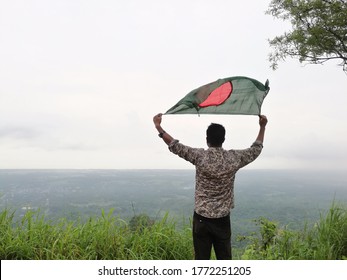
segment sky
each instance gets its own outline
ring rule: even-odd
[[[264,82],[269,79],[271,88],[262,106],[262,113],[268,118],[263,151],[259,158],[247,167],[253,169],[282,169],[347,170],[347,94],[347,76],[338,65],[338,61],[332,61],[324,65],[302,65],[297,60],[288,58],[273,72],[267,57],[271,51],[268,40],[291,29],[289,24],[264,13],[271,1],[259,0],[232,1],[228,0],[178,0],[172,1],[142,0],[2,0],[0,12],[0,169],[71,169],[183,169],[194,168],[191,164],[170,153],[155,129],[152,120],[155,114],[166,111],[191,90],[220,78],[235,76],[246,76]],[[207,126],[213,122],[224,124],[227,132],[224,149],[243,149],[250,146],[256,138],[259,128],[257,116],[217,115],[163,115],[162,127],[182,143],[194,147],[206,147],[205,136]]]

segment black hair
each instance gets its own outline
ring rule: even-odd
[[[222,125],[214,123],[211,123],[208,127],[206,133],[207,139],[207,143],[212,147],[221,147],[225,139],[225,129]]]

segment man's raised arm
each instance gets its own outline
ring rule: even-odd
[[[161,137],[168,146],[174,139],[161,127],[162,116],[161,112],[153,117],[153,121],[155,125],[155,127],[159,133],[159,137]]]
[[[260,127],[258,135],[256,139],[256,142],[260,142],[262,143],[264,142],[265,128],[268,121],[266,117],[267,116],[262,115],[259,115],[259,123]]]

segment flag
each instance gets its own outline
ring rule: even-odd
[[[260,115],[263,101],[270,89],[268,79],[265,84],[265,85],[254,79],[241,76],[235,76],[218,80],[195,89],[190,92],[175,105],[164,114],[228,114],[251,115]]]

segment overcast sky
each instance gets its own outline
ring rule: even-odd
[[[247,76],[263,82],[269,79],[271,89],[263,104],[262,111],[269,119],[266,133],[263,154],[247,168],[270,168],[347,169],[347,76],[335,61],[323,66],[311,65],[304,66],[291,59],[281,63],[275,72],[269,68],[268,55],[271,51],[267,40],[283,33],[291,26],[264,14],[270,1],[256,0],[237,1],[223,0],[168,1],[150,0],[79,0],[2,0],[0,6],[0,168],[112,168],[116,169],[149,168],[193,168],[190,164],[171,154],[154,129],[152,117],[157,113],[166,111],[191,90],[220,78],[235,76]],[[248,148],[255,139],[258,131],[258,120],[257,116],[172,115],[163,117],[163,128],[183,143],[196,147],[206,147],[205,130],[212,121],[225,125],[227,132],[224,148]]]

